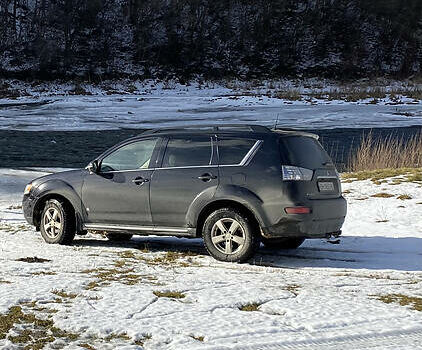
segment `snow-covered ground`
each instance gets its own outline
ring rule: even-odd
[[[144,128],[179,125],[183,123],[195,124],[224,123],[257,123],[274,126],[276,119],[279,127],[302,128],[346,128],[392,127],[422,125],[422,105],[420,100],[388,92],[399,88],[394,86],[383,88],[387,93],[383,99],[365,98],[355,102],[329,97],[333,90],[342,88],[328,85],[315,91],[302,86],[298,88],[288,82],[281,83],[275,87],[270,84],[262,87],[252,87],[238,86],[226,87],[216,84],[201,85],[195,82],[188,86],[175,83],[146,82],[132,84],[128,92],[128,87],[117,83],[101,88],[85,85],[79,87],[84,95],[72,95],[75,87],[71,85],[48,85],[30,89],[19,88],[23,96],[15,99],[0,99],[0,129],[41,131],[46,130],[97,130],[127,128]],[[345,94],[353,94],[353,90],[349,91]]]
[[[420,184],[396,181],[375,185],[370,180],[347,182],[342,186],[350,207],[340,245],[332,245],[323,240],[310,240],[295,251],[271,251],[261,247],[254,260],[243,265],[217,262],[205,254],[201,240],[149,237],[138,237],[127,243],[117,244],[93,235],[77,239],[72,246],[47,245],[33,229],[25,224],[19,205],[24,184],[42,174],[41,170],[0,169],[0,348],[19,349],[19,342],[43,344],[46,348],[149,349],[381,349],[422,349],[422,312],[416,310],[422,299],[422,189]],[[37,257],[39,262],[17,261],[29,257]],[[387,193],[391,198],[370,197],[378,193]],[[1,339],[6,329],[9,333],[7,339]],[[247,305],[252,311],[239,310]]]

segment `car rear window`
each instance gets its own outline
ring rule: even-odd
[[[198,166],[202,166],[211,164],[212,152],[211,138],[206,136],[202,137],[188,138],[180,138],[170,139],[167,146],[164,156],[163,167],[175,167]]]
[[[251,139],[231,138],[223,138],[218,140],[218,144],[219,162],[220,165],[235,165],[240,163],[248,152],[252,148],[256,141]]]
[[[310,169],[315,169],[328,166],[332,163],[331,159],[327,153],[316,139],[304,136],[289,136],[289,137],[280,137],[280,153],[283,165],[289,165],[302,167]]]

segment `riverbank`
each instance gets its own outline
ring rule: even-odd
[[[244,264],[220,263],[206,253],[201,240],[164,237],[134,237],[130,242],[114,243],[94,234],[76,238],[72,246],[44,244],[39,233],[25,223],[20,206],[24,186],[34,178],[42,175],[41,171],[19,171],[0,168],[0,247],[2,268],[0,272],[0,318],[9,322],[0,331],[0,348],[42,343],[48,347],[86,348],[165,349],[222,349],[233,343],[235,349],[369,349],[419,349],[422,339],[421,311],[422,263],[420,248],[422,243],[422,222],[414,219],[422,215],[420,183],[407,180],[405,174],[375,182],[368,179],[359,181],[351,176],[343,183],[343,192],[348,202],[348,211],[340,244],[333,245],[322,239],[307,240],[298,250],[275,251],[260,247],[254,259]],[[25,316],[25,331],[16,316],[17,309]]]

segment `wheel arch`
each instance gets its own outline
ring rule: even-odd
[[[54,183],[48,183],[43,184],[41,190],[43,191],[37,195],[37,200],[34,206],[33,213],[33,221],[35,226],[39,228],[41,220],[41,215],[46,202],[51,199],[56,199],[64,202],[72,209],[75,216],[76,225],[77,231],[82,231],[82,215],[81,200],[73,188],[69,185],[61,181],[54,181]]]
[[[210,214],[216,210],[227,207],[235,209],[247,217],[252,223],[257,234],[261,235],[260,234],[261,223],[256,214],[249,208],[244,204],[232,199],[219,199],[207,204],[201,211],[198,216],[196,224],[196,236],[201,237],[204,224],[207,218]]]

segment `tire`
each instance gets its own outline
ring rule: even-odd
[[[205,221],[202,234],[205,246],[210,255],[219,261],[232,262],[243,262],[247,260],[253,255],[259,244],[259,240],[257,236],[254,232],[254,226],[248,218],[236,209],[232,208],[221,208],[211,213]],[[229,231],[230,228],[235,228],[234,232]]]
[[[297,249],[305,240],[305,238],[299,238],[301,237],[297,238],[279,238],[271,239],[261,238],[262,242],[266,248],[275,249]]]
[[[55,199],[51,199],[46,201],[43,211],[41,215],[40,231],[45,243],[66,245],[72,242],[76,233],[76,223],[74,210],[70,205],[63,201]]]
[[[106,236],[110,241],[117,242],[123,242],[131,240],[131,238],[134,236],[130,234],[108,233],[107,233]]]

